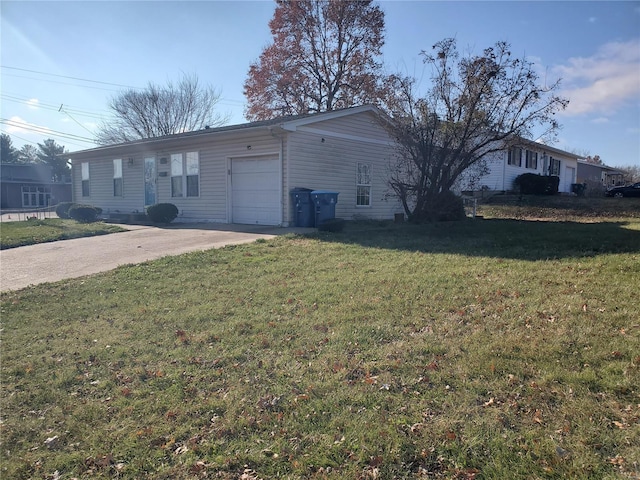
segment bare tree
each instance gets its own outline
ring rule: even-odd
[[[437,219],[444,204],[442,197],[450,197],[450,190],[463,172],[474,170],[482,174],[483,164],[488,155],[533,137],[534,128],[542,128],[542,138],[553,138],[559,126],[553,115],[566,107],[568,101],[554,94],[559,84],[541,86],[532,64],[524,59],[513,59],[507,43],[499,42],[483,51],[482,55],[460,57],[454,39],[444,39],[433,46],[434,54],[422,53],[425,63],[431,66],[433,73],[431,87],[424,96],[417,96],[415,79],[395,76],[389,79],[389,91],[393,92],[388,99],[387,108],[392,121],[383,121],[397,145],[397,153],[391,166],[389,185],[393,195],[400,199],[409,218],[418,221]]]
[[[627,183],[631,183],[640,182],[640,166],[636,165],[629,165],[625,166],[615,167],[624,173],[624,179]]]
[[[251,65],[244,89],[248,104],[245,116],[251,120],[262,120],[284,115],[313,113],[377,102],[379,95],[381,65],[376,59],[380,57],[384,39],[384,12],[370,0],[351,1],[335,0],[276,0],[277,5],[272,19],[269,24],[273,37],[273,43],[264,49],[258,61]]]
[[[215,109],[220,97],[219,93],[211,87],[201,87],[197,77],[185,75],[177,84],[169,83],[163,87],[150,83],[146,89],[141,91],[131,89],[120,94],[112,99],[109,106],[113,113],[113,118],[99,127],[97,142],[104,145],[173,134],[201,129],[207,126],[220,126],[227,122],[228,117],[216,113]]]

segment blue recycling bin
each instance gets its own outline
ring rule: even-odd
[[[294,225],[297,227],[315,227],[315,207],[310,196],[312,189],[306,188],[298,188],[298,187],[291,190],[292,203],[294,208]]]
[[[311,200],[315,207],[315,227],[319,227],[323,223],[329,220],[335,219],[335,209],[338,199],[339,192],[324,190],[315,190],[310,193]]]

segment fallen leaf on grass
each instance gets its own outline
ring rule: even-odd
[[[619,455],[614,456],[616,457],[612,457],[608,458],[608,463],[619,466],[621,466],[625,464],[625,459]]]
[[[539,424],[543,424],[542,415],[542,411],[538,409],[536,409],[534,414],[533,421]]]

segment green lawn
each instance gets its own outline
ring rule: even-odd
[[[79,223],[75,220],[65,219],[50,218],[48,219],[32,219],[25,221],[20,221],[2,222],[0,225],[0,249],[14,248],[22,246],[67,239],[99,235],[124,231],[121,227],[100,222],[88,223]]]
[[[368,223],[348,225],[344,232],[287,237],[158,260],[80,279],[1,294],[2,362],[0,473],[1,478],[94,478],[221,479],[323,478],[366,479],[417,478],[489,479],[634,478],[640,474],[640,338],[638,295],[640,288],[640,220],[629,202],[617,217],[580,217],[557,208],[509,219],[523,205],[493,205],[481,208],[484,219],[421,226]]]

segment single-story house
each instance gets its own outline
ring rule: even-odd
[[[71,201],[72,195],[71,182],[69,178],[60,181],[54,180],[51,166],[44,164],[14,164],[2,163],[0,167],[0,205],[3,210],[24,209],[38,209],[62,202]]]
[[[403,210],[399,202],[391,196],[387,181],[391,162],[395,152],[393,141],[379,122],[380,112],[375,106],[366,105],[334,111],[201,130],[107,146],[71,153],[74,202],[90,204],[101,208],[104,216],[115,217],[144,213],[147,206],[158,203],[174,203],[179,211],[178,222],[208,222],[288,226],[297,224],[297,205],[291,191],[302,188],[339,192],[334,216],[347,219],[391,219]],[[560,192],[569,193],[576,180],[577,156],[551,147],[523,140],[522,146],[496,153],[487,160],[488,172],[470,186],[472,175],[463,176],[457,190],[513,190],[513,179],[524,172],[560,176]]]
[[[389,162],[393,148],[388,136],[377,120],[378,111],[372,106],[360,106],[336,111],[213,128],[107,146],[71,153],[74,202],[89,204],[102,208],[104,216],[118,216],[122,214],[143,213],[146,206],[158,203],[174,203],[180,212],[177,221],[188,221],[289,226],[295,224],[296,212],[291,192],[295,187],[339,192],[334,215],[339,218],[387,219],[402,211],[400,204],[384,195],[388,190],[386,180]]]
[[[578,160],[577,177],[577,183],[585,183],[594,187],[599,186],[605,189],[624,184],[624,172],[608,166],[606,165],[591,163],[585,160]]]
[[[486,170],[482,175],[474,174],[477,170],[473,167],[463,174],[458,182],[457,189],[461,191],[506,191],[515,190],[514,181],[520,174],[531,173],[542,175],[551,175],[559,177],[559,185],[558,192],[563,193],[572,193],[572,184],[577,183],[578,155],[535,142],[524,140],[517,146],[490,154],[486,158]]]

